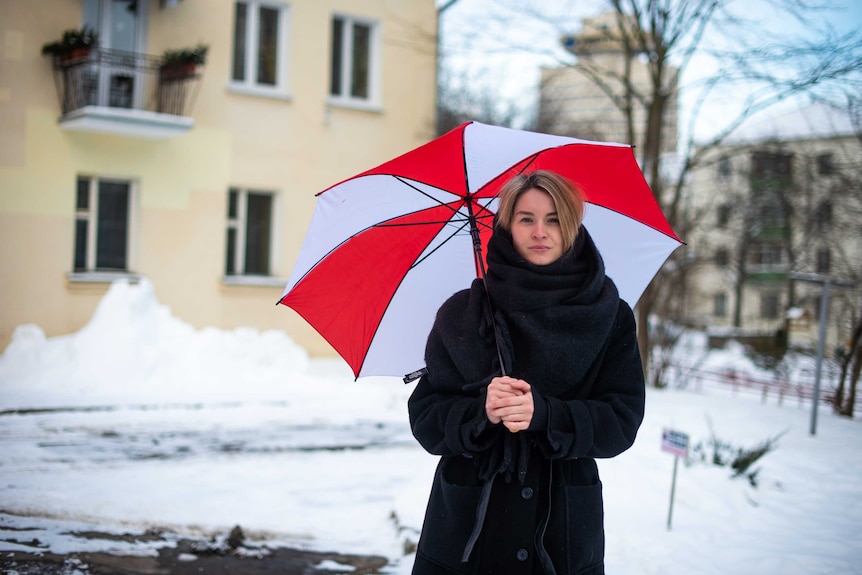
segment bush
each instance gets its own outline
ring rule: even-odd
[[[731,444],[718,438],[713,430],[710,420],[710,438],[705,442],[698,442],[692,449],[687,463],[706,463],[721,467],[730,467],[734,472],[731,476],[732,478],[745,477],[755,489],[758,485],[758,476],[760,468],[751,469],[753,465],[768,453],[776,448],[778,440],[786,431],[763,441],[752,448],[735,447]]]

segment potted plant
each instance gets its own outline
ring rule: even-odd
[[[197,66],[205,64],[208,46],[203,44],[198,44],[197,46],[190,48],[168,50],[163,53],[160,64],[160,74],[162,79],[175,80],[186,78],[195,74],[197,70]]]
[[[90,50],[98,45],[98,34],[91,28],[85,26],[80,29],[70,29],[63,32],[62,39],[47,43],[42,46],[42,55],[52,55],[60,61],[78,60],[85,59],[89,57]]]

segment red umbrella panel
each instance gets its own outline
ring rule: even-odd
[[[376,375],[402,376],[424,366],[424,346],[438,307],[456,291],[466,288],[478,276],[479,264],[470,230],[475,228],[483,248],[490,235],[498,189],[515,174],[547,168],[565,175],[582,189],[588,202],[584,222],[603,257],[608,275],[616,282],[622,298],[633,306],[660,266],[681,242],[667,223],[641,173],[630,146],[581,140],[469,122],[414,150],[322,191],[293,271],[279,303],[292,308],[314,327],[349,364],[357,377]]]

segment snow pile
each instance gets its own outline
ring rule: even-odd
[[[48,339],[40,327],[31,324],[19,326],[0,360],[0,382],[3,386],[3,407],[40,407],[77,405],[113,401],[155,403],[167,401],[234,399],[239,393],[243,398],[268,397],[290,380],[305,373],[309,364],[308,355],[283,332],[273,330],[261,332],[251,328],[228,330],[206,328],[198,331],[172,315],[170,309],[157,301],[150,281],[142,279],[136,286],[122,279],[114,282],[99,304],[90,322],[78,333]]]

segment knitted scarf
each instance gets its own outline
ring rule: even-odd
[[[586,229],[581,227],[572,248],[552,264],[541,266],[532,264],[517,253],[509,233],[497,227],[488,244],[488,271],[485,284],[494,308],[497,333],[505,362],[512,362],[506,367],[509,374],[526,380],[541,393],[566,399],[577,396],[577,384],[589,368],[608,337],[618,306],[618,294],[614,284],[605,278],[603,261]]]

